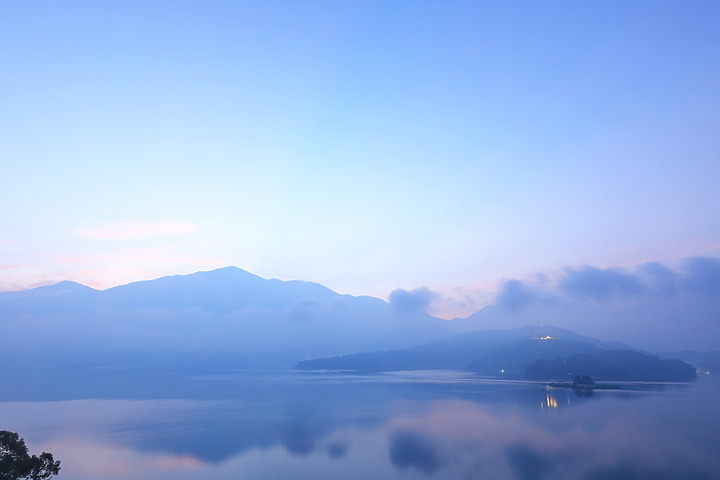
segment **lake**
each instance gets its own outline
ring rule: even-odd
[[[357,374],[275,371],[172,372],[168,370],[47,368],[0,370],[0,429],[16,431],[25,438],[32,453],[50,452],[63,463],[58,479],[83,480],[124,479],[182,480],[233,479],[481,479],[615,479],[720,479],[720,383],[704,377],[690,384],[619,384],[622,388],[582,394],[538,383],[485,379],[461,372],[432,371],[379,374]]]

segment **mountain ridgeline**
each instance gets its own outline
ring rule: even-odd
[[[665,382],[682,382],[694,379],[697,374],[694,367],[683,361],[676,359],[663,360],[656,356],[628,350],[610,350],[593,354],[581,353],[568,356],[549,359],[538,359],[525,366],[525,378],[542,380],[553,379],[572,378],[577,375],[586,375],[602,380],[652,381]]]
[[[389,371],[431,369],[460,369],[472,371],[481,375],[505,378],[523,378],[539,380],[560,380],[571,379],[577,375],[589,375],[601,380],[648,381],[689,381],[696,377],[696,369],[685,362],[674,359],[663,360],[657,357],[614,342],[604,342],[578,335],[571,331],[550,326],[540,327],[528,326],[513,330],[481,331],[457,335],[453,337],[405,349],[306,360],[298,363],[297,368],[304,370],[322,369],[326,370]]]
[[[97,290],[70,281],[24,291],[0,293],[0,363],[73,365],[134,363],[141,364],[250,366],[255,365],[292,365],[297,359],[313,356],[404,347],[449,336],[445,321],[421,312],[398,312],[385,301],[372,297],[341,295],[317,283],[262,278],[235,267],[137,282],[104,290]]]
[[[374,297],[342,295],[314,282],[265,279],[233,266],[189,275],[176,275],[99,290],[68,281],[24,291],[0,293],[0,365],[24,365],[37,364],[61,366],[114,365],[165,365],[179,368],[210,367],[293,367],[299,359],[316,358],[300,362],[297,368],[378,371],[425,369],[468,369],[486,375],[541,378],[581,374],[628,379],[686,379],[691,371],[682,364],[648,357],[621,343],[603,342],[561,328],[532,326],[508,330],[490,330],[478,320],[482,315],[448,321],[434,317],[418,309],[404,309]],[[453,335],[474,326],[474,331]],[[612,356],[608,351],[627,351]],[[481,312],[493,312],[489,306]]]

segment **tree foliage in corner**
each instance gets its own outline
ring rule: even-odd
[[[0,433],[0,480],[44,480],[58,474],[60,467],[60,461],[55,461],[52,454],[44,452],[38,456],[34,455],[30,456],[25,442],[17,433],[1,430]]]

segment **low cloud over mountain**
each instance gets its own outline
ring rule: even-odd
[[[252,364],[256,359],[285,361],[289,365],[303,358],[408,347],[467,331],[516,328],[523,325],[552,324],[609,341],[620,341],[652,351],[713,350],[720,344],[720,260],[712,258],[688,258],[676,268],[650,262],[631,269],[584,266],[564,269],[557,279],[538,274],[528,280],[510,279],[503,283],[493,304],[466,318],[445,321],[426,314],[428,306],[444,300],[428,288],[393,291],[388,303],[373,297],[341,295],[317,283],[264,279],[235,267],[134,283],[100,291],[70,281],[20,292],[0,293],[0,363],[56,362],[62,365],[119,361],[176,363],[213,362]]]
[[[292,362],[300,358],[369,349],[373,350],[413,345],[449,335],[445,328],[446,322],[426,314],[410,292],[411,301],[401,301],[399,310],[378,298],[341,295],[317,283],[260,278],[234,266],[211,271],[133,283],[101,291],[70,282],[18,292],[0,293],[0,327],[4,333],[0,339],[0,363],[30,363],[38,361],[72,364],[116,362],[189,364],[220,361],[227,365],[250,364],[255,360]]]
[[[566,267],[558,278],[552,281],[542,274],[529,281],[510,279],[501,285],[494,303],[465,319],[457,319],[452,322],[454,330],[465,331],[486,328],[506,328],[539,322],[553,324],[607,339],[617,339],[650,349],[677,349],[684,348],[713,349],[720,341],[720,259],[701,257],[685,258],[676,269],[656,262],[645,263],[633,269],[621,268],[599,268],[594,266]]]

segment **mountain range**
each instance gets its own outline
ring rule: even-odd
[[[467,333],[405,349],[312,359],[299,362],[296,368],[302,370],[336,370],[372,372],[445,369],[468,370],[482,375],[509,379],[562,380],[571,379],[575,376],[589,375],[602,380],[665,381],[689,381],[696,377],[696,368],[678,359],[664,359],[616,342],[604,342],[553,326],[526,326],[518,329],[482,331]]]
[[[472,362],[478,359],[484,352],[490,353],[524,339],[551,336],[592,346],[605,343],[592,338],[582,336],[568,330],[550,326],[527,326],[511,330],[500,330],[478,331],[455,335],[451,337],[402,349],[351,354],[326,358],[309,359],[298,363],[298,369],[318,369],[386,371],[433,369],[465,369]],[[621,343],[607,343],[608,347],[625,347]]]
[[[24,291],[0,293],[0,324],[4,333],[0,341],[0,361],[17,363],[50,362],[66,364],[84,364],[88,362],[150,362],[173,363],[226,362],[230,365],[245,365],[254,361],[271,362],[293,361],[312,355],[330,355],[355,351],[397,348],[449,336],[445,321],[421,312],[396,312],[387,302],[373,297],[341,295],[317,283],[260,278],[235,266],[214,270],[132,283],[104,290],[97,290],[69,281]]]
[[[657,350],[698,350],[696,343],[717,344],[716,322],[702,330],[695,325],[692,318],[670,321],[672,316],[650,315],[672,299],[657,299],[619,310],[585,301],[573,300],[536,301],[528,306],[497,302],[464,319],[445,320],[431,316],[421,309],[406,309],[374,297],[342,295],[314,282],[265,279],[236,267],[224,267],[216,270],[171,276],[99,290],[69,281],[22,291],[0,293],[0,364],[48,363],[58,365],[157,363],[175,365],[220,364],[230,366],[271,365],[288,367],[303,359],[344,355],[359,352],[396,352],[427,344],[424,362],[436,368],[459,368],[479,359],[471,354],[472,336],[501,337],[506,333],[486,333],[526,325],[552,324],[567,328],[557,335],[568,341],[574,338],[569,329],[580,329],[598,338],[619,339],[649,350],[653,339],[672,325],[681,343],[661,343]],[[470,335],[455,340],[454,352],[442,348],[442,341],[461,333]],[[717,301],[706,295],[701,299],[712,309],[703,311],[712,313]],[[403,353],[395,353],[391,360],[403,369]],[[678,302],[688,302],[688,298],[678,298]],[[575,340],[588,343],[588,337]]]

